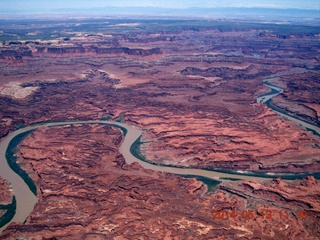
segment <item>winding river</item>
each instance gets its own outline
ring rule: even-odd
[[[265,78],[263,81],[264,85],[268,87],[271,91],[269,93],[263,94],[257,97],[257,102],[266,104],[267,106],[280,115],[292,121],[296,122],[303,127],[307,129],[309,129],[315,132],[319,135],[320,135],[320,128],[317,126],[295,117],[288,114],[283,111],[280,111],[271,105],[270,106],[271,99],[284,91],[285,90],[275,85],[270,83],[272,80],[280,78],[281,76],[285,76],[288,75],[289,74],[283,75]]]
[[[120,127],[127,130],[124,140],[119,150],[124,157],[127,164],[137,162],[146,169],[171,173],[182,175],[186,175],[199,176],[216,180],[226,178],[247,179],[245,180],[254,179],[262,181],[267,179],[262,174],[256,173],[251,173],[252,176],[248,175],[248,172],[243,172],[239,171],[235,172],[228,172],[205,170],[201,169],[181,168],[176,167],[155,165],[141,160],[132,155],[131,151],[131,147],[137,139],[141,136],[142,132],[140,129],[123,123],[115,122],[104,120],[98,121],[75,121],[57,122],[43,123],[26,127],[15,131],[11,133],[1,140],[0,145],[0,176],[7,180],[11,184],[16,200],[16,213],[10,222],[0,229],[0,233],[12,222],[24,222],[30,214],[38,200],[23,179],[10,168],[6,159],[6,152],[11,141],[15,137],[21,134],[38,128],[43,126],[50,127],[74,124],[106,124]],[[283,89],[267,82],[273,78],[265,79],[264,84],[271,89],[271,93],[264,94],[258,97],[256,101],[263,103],[267,103],[270,99],[283,91]],[[277,111],[279,114],[284,115],[291,120],[296,121],[303,126],[314,130],[319,133],[319,127],[310,124]],[[280,176],[277,174],[269,173],[269,176]]]
[[[127,132],[123,142],[119,149],[128,164],[135,162],[137,162],[145,168],[154,170],[183,175],[195,175],[217,180],[221,178],[253,179],[265,180],[266,178],[257,177],[253,176],[239,175],[225,173],[199,169],[179,168],[155,165],[141,160],[132,155],[130,148],[135,141],[141,136],[142,132],[140,129],[131,126],[124,123],[114,122],[103,120],[99,121],[79,121],[57,122],[45,123],[26,127],[15,131],[3,138],[0,144],[0,176],[7,180],[12,186],[16,199],[16,213],[12,220],[6,225],[0,229],[0,234],[10,222],[24,222],[34,207],[38,200],[37,198],[29,188],[22,178],[9,167],[6,158],[6,151],[11,140],[18,135],[44,126],[49,127],[76,124],[105,124],[114,125],[125,128]]]

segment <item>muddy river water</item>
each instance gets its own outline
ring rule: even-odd
[[[6,154],[10,141],[17,136],[28,131],[36,129],[43,126],[51,127],[74,124],[105,124],[116,125],[127,129],[127,133],[121,146],[120,147],[120,151],[128,164],[135,162],[137,162],[145,168],[154,170],[183,175],[188,175],[199,176],[217,180],[221,178],[254,179],[262,181],[268,179],[259,174],[253,174],[253,176],[249,176],[240,171],[228,173],[219,171],[204,170],[200,169],[182,168],[167,166],[161,166],[143,161],[133,156],[130,150],[133,143],[141,136],[142,132],[140,129],[123,123],[107,121],[108,120],[102,120],[98,121],[79,121],[57,122],[44,123],[30,126],[14,131],[1,140],[0,145],[0,176],[5,179],[11,184],[16,200],[16,213],[11,221],[6,225],[0,229],[0,233],[12,222],[24,222],[34,207],[38,200],[23,179],[9,167],[6,158]],[[265,103],[269,101],[270,99],[283,91],[283,89],[267,82],[274,77],[265,79],[264,84],[269,87],[272,91],[269,93],[261,95],[257,99],[258,102]],[[319,127],[313,125],[287,115],[285,113],[276,111],[280,114],[296,122],[305,127],[313,130],[319,133]],[[278,174],[269,173],[268,176],[275,176]]]

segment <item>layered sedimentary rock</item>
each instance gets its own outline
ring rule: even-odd
[[[112,46],[101,46],[93,45],[85,46],[69,45],[63,46],[47,44],[40,44],[37,42],[27,42],[24,44],[20,43],[20,45],[16,46],[9,43],[6,47],[0,50],[0,60],[5,61],[11,60],[17,62],[22,62],[26,59],[29,59],[40,54],[43,56],[50,55],[48,56],[78,55],[90,55],[94,54],[99,55],[118,55],[125,54],[123,55],[143,56],[141,57],[157,54],[161,54],[162,52],[160,48],[154,48],[146,49],[138,48],[118,47],[118,45]]]
[[[319,238],[319,220],[320,212],[319,203],[320,203],[318,195],[320,190],[320,185],[318,181],[312,177],[308,177],[310,178],[290,183],[285,182],[280,179],[276,179],[268,181],[263,184],[256,181],[252,181],[235,183],[224,183],[219,186],[219,190],[227,194],[229,201],[233,199],[232,203],[227,204],[225,198],[221,198],[221,206],[214,207],[215,221],[223,221],[228,222],[231,226],[243,221],[242,230],[246,232],[242,237],[247,237],[251,234],[257,237],[259,236],[263,239],[275,238],[284,239],[302,239],[306,238],[315,239]],[[258,226],[264,226],[261,230]],[[234,204],[235,200],[238,204]]]
[[[320,126],[320,101],[319,97],[320,87],[320,75],[319,71],[311,71],[304,74],[300,74],[293,76],[289,76],[280,78],[277,82],[285,87],[285,91],[280,95],[276,97],[273,101],[274,106],[278,108],[286,111],[293,115],[312,123],[316,125]]]
[[[12,205],[13,197],[13,192],[10,185],[7,181],[0,177],[0,226],[2,226],[6,224],[11,218],[10,216],[13,216],[15,212],[15,207],[13,203]]]
[[[0,52],[0,60],[5,61],[12,60],[20,62],[23,61],[23,58],[33,57],[33,54],[31,50],[25,47],[20,47],[22,48],[6,49],[1,49]]]
[[[317,84],[319,65],[319,36],[315,34],[281,35],[265,29],[235,30],[186,28],[166,31],[154,25],[146,31],[139,29],[113,33],[76,32],[72,37],[65,37],[65,30],[61,30],[61,38],[50,40],[19,41],[1,42],[0,77],[0,138],[19,127],[45,121],[113,119],[139,127],[144,131],[139,143],[140,155],[150,161],[184,167],[266,171],[271,172],[319,172],[319,138],[276,114],[266,106],[256,103],[256,96],[268,91],[262,81],[269,77],[281,75],[274,83],[286,90],[274,99],[275,106],[318,124]],[[289,184],[277,179],[266,183],[250,182],[223,182],[214,194],[207,192],[206,186],[194,179],[186,179],[173,175],[144,170],[137,164],[127,166],[117,150],[122,139],[119,131],[110,127],[94,125],[73,126],[38,129],[22,143],[18,155],[26,170],[37,184],[39,202],[25,224],[13,224],[2,234],[1,239],[31,238],[84,239],[114,238],[119,239],[244,239],[248,238],[275,239],[317,239],[319,235],[319,182],[311,178]],[[288,25],[286,31],[295,26]]]
[[[82,79],[70,81],[49,81],[29,82],[23,86],[38,87],[38,91],[23,100],[11,99],[5,96],[0,99],[2,106],[2,117],[14,119],[13,124],[30,124],[36,122],[52,120],[81,119],[97,119],[110,116],[115,120],[120,117],[131,124],[147,129],[141,140],[147,142],[141,146],[141,150],[148,160],[160,163],[201,168],[218,168],[236,170],[293,171],[291,172],[319,171],[319,150],[318,138],[303,130],[293,123],[284,120],[265,106],[256,103],[253,96],[259,80],[214,80],[213,84],[208,84],[208,79],[200,79],[186,78],[182,76],[168,76],[168,72],[161,72],[167,77],[159,79],[154,76],[152,82],[141,83],[130,86],[120,86],[126,83],[122,78],[107,73],[102,69],[88,72]],[[145,73],[149,76],[153,73]]]
[[[316,239],[319,229],[317,218],[319,217],[319,199],[320,187],[319,182],[312,178],[290,184],[277,180],[270,181],[263,184],[254,181],[222,184],[215,193],[208,192],[206,185],[194,179],[186,179],[175,175],[142,169],[138,164],[127,165],[117,149],[123,138],[119,130],[109,126],[97,125],[77,125],[49,128],[45,127],[35,131],[19,145],[19,160],[35,181],[38,187],[39,201],[25,224],[12,224],[3,232],[0,239],[32,238],[81,239],[139,239],[237,239],[257,237],[264,239],[282,238],[287,239],[301,238],[306,239]],[[216,211],[236,211],[236,217],[215,218]],[[253,211],[253,215],[245,215],[246,211]],[[280,219],[279,211],[283,211],[283,215]],[[303,211],[297,215],[297,210]],[[260,214],[265,210],[265,215]],[[272,216],[267,215],[272,212]]]
[[[50,54],[67,54],[88,53],[92,52],[98,54],[124,54],[131,55],[144,56],[148,56],[154,54],[161,54],[161,52],[159,48],[147,49],[132,49],[124,47],[120,47],[116,48],[114,47],[102,47],[92,46],[88,48],[80,47],[61,47],[57,46],[57,47],[40,48],[39,47],[38,52],[46,52]]]
[[[6,181],[2,178],[0,178],[0,205],[7,205],[11,203],[13,195],[13,191],[12,193],[11,188],[7,181]]]

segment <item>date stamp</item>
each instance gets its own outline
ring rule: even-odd
[[[247,210],[240,211],[232,210],[213,210],[213,219],[225,220],[232,219],[238,219],[243,220],[248,219],[246,220],[258,218],[265,219],[288,219],[291,217],[295,217],[299,219],[304,219],[308,218],[307,212],[304,210],[288,211],[290,210],[262,210],[256,211],[252,210]]]

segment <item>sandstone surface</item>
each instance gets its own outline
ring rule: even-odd
[[[265,105],[256,102],[256,97],[270,90],[262,84],[264,80],[277,76],[271,82],[285,90],[271,101],[274,107],[319,126],[319,33],[279,33],[277,24],[252,24],[249,30],[246,24],[179,21],[179,29],[175,20],[160,22],[139,21],[133,23],[96,20],[87,24],[77,22],[59,22],[63,28],[47,28],[49,23],[35,22],[26,30],[28,38],[0,42],[0,139],[18,128],[45,121],[88,120],[108,119],[120,121],[144,129],[138,148],[141,158],[156,163],[181,167],[268,172],[315,173],[320,171],[320,145],[319,138],[299,125],[280,116]],[[319,181],[311,177],[289,183],[277,178],[263,183],[252,181],[223,181],[213,193],[210,187],[197,180],[160,172],[145,170],[137,164],[127,165],[118,150],[123,137],[118,129],[100,125],[73,125],[69,126],[37,129],[22,142],[17,153],[20,163],[37,185],[39,202],[25,224],[12,223],[1,235],[0,239],[255,239],[319,239]],[[19,31],[30,24],[8,24],[0,23],[4,34]],[[13,196],[6,185],[0,185],[4,187],[2,194],[7,204]],[[289,24],[285,26],[286,32],[301,31],[301,27]]]
[[[145,170],[137,164],[127,165],[117,149],[122,140],[121,131],[109,126],[98,125],[78,125],[37,129],[19,145],[19,160],[37,184],[39,201],[25,224],[12,224],[3,232],[0,239],[150,239],[249,239],[253,238],[272,239],[276,237],[282,239],[316,239],[319,234],[319,203],[320,183],[313,178],[295,182],[290,184],[278,179],[269,181],[264,184],[255,181],[243,182],[227,182],[219,185],[215,193],[207,192],[207,186],[195,179],[187,179],[171,174]],[[215,211],[236,211],[237,217],[214,218]],[[252,217],[242,213],[250,210],[254,211]],[[268,211],[273,214],[269,219]],[[279,215],[283,210],[283,217]]]
[[[63,42],[35,42],[21,43],[20,47],[27,47],[35,51],[33,60],[25,60],[19,66],[9,62],[3,64],[1,82],[20,82],[23,77],[22,89],[11,92],[4,86],[3,94],[11,94],[12,98],[3,95],[0,100],[2,110],[0,114],[4,118],[14,119],[12,128],[41,121],[73,119],[98,119],[109,116],[113,119],[120,118],[129,123],[147,129],[141,140],[146,143],[141,145],[142,152],[148,160],[163,164],[192,167],[237,170],[316,172],[320,170],[319,159],[319,138],[301,128],[297,124],[280,117],[264,105],[256,103],[256,95],[269,91],[262,84],[263,79],[272,75],[292,70],[292,66],[302,61],[316,67],[316,62],[309,58],[301,60],[299,48],[293,48],[293,44],[304,45],[304,39],[282,39],[272,36],[263,36],[264,45],[260,45],[262,37],[257,37],[257,32],[248,32],[246,36],[241,32],[226,32],[217,34],[213,31],[195,33],[191,31],[184,32],[164,34],[163,39],[151,34],[126,36],[120,34],[107,38],[109,47],[141,49],[140,39],[149,39],[143,46],[150,49],[160,48],[161,53],[150,56],[144,54],[104,56],[94,53],[90,56],[83,53],[62,52],[51,56],[48,52],[40,53],[33,48],[55,45],[62,49],[69,49],[70,44],[104,46],[101,37],[77,38]],[[316,120],[317,101],[308,101],[308,109],[298,113]],[[300,67],[298,72],[290,75],[292,79],[304,75],[308,84],[318,84],[308,80],[316,77],[315,73],[300,73],[307,70]],[[287,105],[302,107],[288,87],[283,96],[293,95]],[[285,58],[282,47],[290,45],[296,57]],[[231,49],[245,48],[254,45],[255,54],[246,52],[235,52]],[[315,47],[316,38],[310,37],[310,55]],[[269,56],[266,52],[281,52],[281,56]],[[9,126],[1,125],[1,132],[6,133]],[[267,50],[276,43],[280,46],[275,49]],[[5,48],[14,48],[10,44]],[[25,98],[19,101],[18,96]],[[265,56],[257,58],[257,54]],[[23,96],[17,91],[24,92]],[[236,41],[240,37],[242,41]]]

